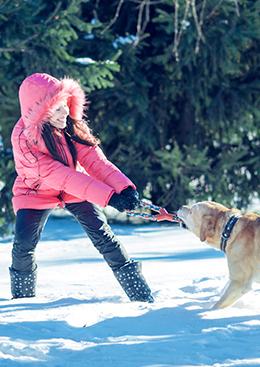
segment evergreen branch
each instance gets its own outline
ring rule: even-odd
[[[23,49],[27,43],[36,38],[39,36],[39,33],[37,33],[33,35],[22,41],[19,41],[19,43],[14,44],[12,47],[0,48],[0,53],[7,52],[13,52],[24,51]]]
[[[102,34],[104,34],[107,30],[111,28],[111,27],[117,20],[119,16],[120,12],[120,11],[125,0],[120,0],[117,7],[116,12],[113,18],[110,22],[103,30],[101,33]]]
[[[135,48],[144,37],[144,32],[148,23],[150,19],[150,4],[151,6],[150,0],[144,0],[143,2],[142,0],[139,8],[137,25],[136,38],[135,43],[134,41],[134,46]],[[143,14],[145,10],[145,18],[143,23],[142,24]]]
[[[196,5],[195,0],[192,0],[191,2],[192,8],[192,12],[194,20],[198,35],[196,44],[195,53],[198,53],[199,49],[199,44],[201,39],[204,40],[205,40],[203,35],[199,20],[198,21],[198,17],[196,9]]]
[[[200,15],[200,20],[198,20],[198,16],[197,16],[195,0],[192,0],[192,8],[193,16],[195,23],[198,35],[196,43],[195,51],[196,55],[199,51],[200,42],[202,39],[205,43],[205,39],[203,33],[202,34],[203,16],[205,8],[206,0],[203,0],[202,9]]]
[[[237,16],[240,16],[239,7],[238,0],[234,0],[235,3]]]
[[[10,11],[8,8],[9,11],[6,11],[6,14],[11,15],[9,14],[15,13],[20,10],[19,9],[23,6],[20,4],[16,4],[16,6],[11,7]],[[0,4],[0,11],[1,13],[5,13],[6,7],[6,6],[10,5],[10,1],[8,0],[4,1],[4,2]]]
[[[25,46],[27,44],[32,40],[38,37],[40,33],[38,32],[22,41],[20,41],[16,43],[11,47],[4,47],[0,48],[0,53],[7,52],[17,52],[22,50],[24,51],[23,49]],[[59,1],[54,10],[49,17],[45,20],[44,24],[47,25],[60,10],[61,7],[63,2]]]
[[[186,0],[185,8],[184,12],[184,16],[181,22],[181,26],[179,31],[178,26],[178,15],[179,5],[178,0],[174,0],[175,4],[174,21],[174,41],[173,52],[175,56],[175,58],[177,62],[179,61],[179,57],[178,48],[182,35],[184,29],[186,24],[190,6],[191,4],[191,0]]]
[[[100,0],[96,0],[95,5],[95,12],[96,12],[100,4]]]
[[[59,1],[54,10],[45,21],[45,23],[44,21],[45,25],[49,25],[48,24],[56,15],[59,11],[62,5],[62,3],[63,2]]]
[[[166,2],[163,0],[153,0],[155,1],[150,0],[150,5],[154,5],[163,4]],[[140,4],[140,0],[129,0],[129,2]]]
[[[179,7],[178,0],[175,0],[175,4],[174,21],[174,43],[173,52],[175,56],[177,62],[179,61],[178,46],[179,42],[178,37],[178,9]],[[186,3],[187,5],[187,2]]]
[[[13,47],[15,48],[9,48],[11,47],[7,48],[0,48],[0,53],[7,52],[15,52],[16,51],[17,53],[17,48]]]
[[[222,4],[223,0],[220,0],[218,4],[214,7],[210,14],[206,17],[206,19],[210,19],[213,15],[214,16],[217,10],[221,4]]]
[[[24,40],[16,43],[11,47],[6,47],[0,48],[0,53],[7,52],[13,52],[24,51],[23,49],[25,46],[27,44],[32,40],[38,37],[40,33],[38,32]],[[59,1],[54,10],[49,17],[45,20],[44,24],[47,25],[60,10],[61,7],[63,2]]]
[[[3,9],[5,9],[5,6],[8,5],[9,1],[10,0],[7,0],[1,4],[0,5],[0,11]]]

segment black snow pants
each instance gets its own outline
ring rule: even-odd
[[[75,217],[89,237],[96,248],[102,255],[112,270],[116,270],[128,263],[130,260],[120,241],[116,237],[108,224],[105,216],[99,207],[91,203],[84,201],[85,202],[66,204],[66,209]],[[17,213],[14,242],[12,253],[12,269],[21,272],[32,272],[36,269],[35,254],[35,249],[40,237],[45,224],[51,211],[47,209],[42,210],[32,209],[20,209]]]
[[[110,227],[107,223],[105,216],[99,207],[88,202],[84,202],[67,204],[66,208],[79,222],[89,237],[96,248],[102,255],[112,270],[115,277],[131,301],[153,302],[154,300],[149,287],[141,271],[141,265],[138,261],[130,260],[122,245],[113,233]],[[15,235],[12,253],[12,264],[10,268],[11,286],[11,291],[13,298],[34,297],[36,293],[37,267],[35,259],[35,250],[36,246],[39,241],[41,233],[47,220],[51,210],[22,209],[17,212]]]

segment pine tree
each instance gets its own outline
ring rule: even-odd
[[[92,114],[101,131],[105,146],[110,155],[122,169],[126,167],[126,171],[134,180],[141,191],[149,192],[154,202],[175,209],[188,200],[212,199],[228,205],[236,205],[244,209],[254,194],[259,193],[259,52],[259,1],[222,2],[210,0],[197,2],[164,0],[159,2],[137,1],[113,1],[109,12],[105,1],[99,1],[99,8],[94,9],[99,18],[108,23],[106,39],[114,39],[113,46],[122,52],[119,59],[121,71],[116,80],[114,88],[93,93]],[[94,54],[100,53],[98,38]],[[99,44],[105,44],[105,35]]]
[[[2,1],[0,5],[0,86],[0,135],[2,139],[0,171],[1,205],[0,221],[2,230],[11,219],[11,188],[14,177],[13,163],[10,157],[10,132],[19,115],[19,106],[17,98],[18,86],[25,76],[36,71],[46,72],[59,77],[67,75],[80,79],[91,100],[89,115],[91,126],[95,133],[99,132],[106,153],[136,184],[141,194],[149,195],[155,203],[175,209],[189,200],[210,199],[245,208],[254,194],[259,195],[260,150],[259,141],[259,41],[260,35],[259,0],[224,1],[214,0],[164,0],[158,1],[136,0],[114,0],[30,1]]]
[[[81,81],[87,93],[95,89],[111,87],[113,75],[118,69],[117,63],[106,58],[97,60],[90,59],[87,54],[81,55],[77,50],[82,37],[88,34],[99,25],[94,22],[87,22],[81,19],[82,4],[85,0],[59,1],[52,0],[47,2],[42,0],[28,1],[18,0],[16,1],[2,1],[0,5],[0,31],[1,35],[0,44],[0,135],[1,141],[0,152],[1,156],[0,169],[0,236],[7,231],[13,218],[11,203],[11,188],[16,175],[12,158],[10,137],[12,129],[20,114],[18,98],[18,89],[21,82],[27,75],[37,72],[44,72],[49,73],[59,78],[68,75]]]

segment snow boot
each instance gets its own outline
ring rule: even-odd
[[[36,268],[34,271],[30,272],[25,272],[17,271],[11,268],[9,268],[11,280],[11,292],[14,300],[16,298],[33,297],[35,296],[36,286],[36,281],[37,273]]]
[[[151,303],[155,301],[152,296],[151,291],[144,277],[141,272],[141,263],[134,261],[132,261],[118,269],[113,271],[116,278],[131,301],[136,301],[147,302]]]

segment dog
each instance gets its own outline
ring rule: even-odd
[[[202,201],[190,206],[182,206],[177,212],[178,217],[183,221],[186,227],[204,242],[219,250],[225,251],[228,264],[229,274],[229,280],[224,289],[220,298],[212,308],[217,309],[227,307],[233,304],[243,295],[250,291],[253,282],[260,282],[260,215],[253,213],[242,214],[238,209],[230,209],[218,203],[211,201]]]

